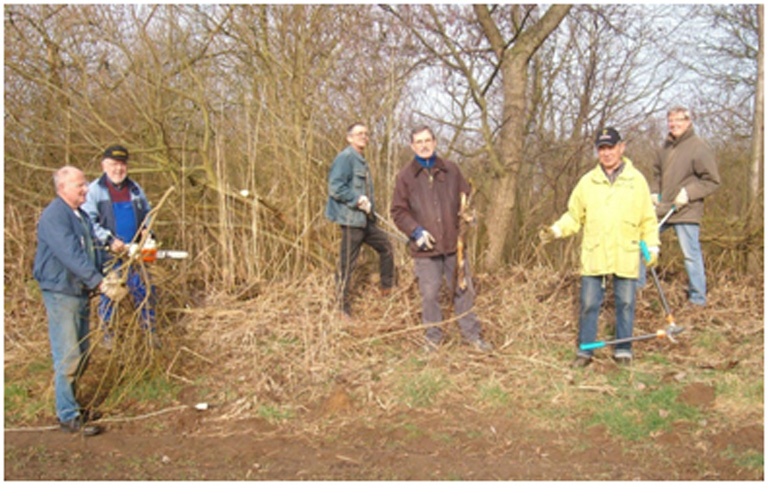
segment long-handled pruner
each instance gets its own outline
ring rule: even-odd
[[[670,307],[662,289],[655,267],[650,268],[654,283],[659,293],[667,322],[673,327],[677,326],[676,325],[675,319],[671,311]],[[645,242],[641,240],[640,245],[643,256],[646,261],[650,261],[650,253]]]
[[[684,327],[680,327],[670,323],[665,329],[660,329],[654,333],[638,336],[612,340],[608,341],[602,341],[580,344],[580,350],[591,350],[601,348],[610,345],[615,345],[623,343],[646,340],[657,338],[662,338],[666,337],[675,343],[674,336],[684,331]]]
[[[676,206],[674,204],[671,208],[665,215],[661,220],[658,225],[659,228],[667,221],[676,210]]]
[[[375,211],[372,211],[374,216],[379,220],[384,222],[390,230],[384,230],[389,234],[397,239],[402,242],[407,243],[409,242],[409,239],[403,235],[400,231],[394,224],[383,218],[380,214]]]

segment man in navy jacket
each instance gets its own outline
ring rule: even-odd
[[[88,188],[83,173],[77,168],[66,166],[54,173],[54,180],[57,196],[43,211],[38,223],[37,234],[37,248],[34,263],[34,276],[40,286],[48,317],[49,332],[54,368],[54,385],[57,415],[62,430],[69,432],[81,432],[88,437],[102,432],[102,427],[86,424],[88,413],[81,409],[75,397],[75,380],[86,368],[89,345],[89,291],[100,288],[102,279],[93,242],[91,226],[88,215],[78,207],[84,202]]]

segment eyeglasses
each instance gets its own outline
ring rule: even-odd
[[[414,139],[413,144],[417,146],[427,145],[434,142],[434,139],[430,138],[428,139],[421,139],[415,140]]]
[[[359,138],[362,137],[368,138],[370,136],[368,132],[357,132],[359,133],[354,133],[350,136]]]

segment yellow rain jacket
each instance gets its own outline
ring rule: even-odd
[[[645,241],[649,247],[660,246],[658,224],[647,181],[627,157],[622,157],[625,166],[612,185],[599,163],[595,168],[582,177],[571,194],[568,204],[568,211],[555,223],[563,237],[575,235],[583,225],[584,231],[581,252],[581,275],[588,276],[613,274],[625,278],[637,278],[639,273],[640,241]]]

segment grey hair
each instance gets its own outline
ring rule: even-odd
[[[682,106],[676,106],[672,108],[667,112],[667,117],[668,117],[673,114],[681,114],[686,118],[684,119],[690,120],[692,119],[690,111],[686,108]]]
[[[63,179],[73,171],[80,171],[76,167],[70,166],[64,166],[57,170],[53,175],[53,182],[55,191],[58,195],[59,191],[59,184],[63,183]]]
[[[414,137],[415,135],[424,131],[428,131],[434,141],[436,138],[434,133],[429,126],[425,125],[420,125],[411,130],[410,137],[412,142],[414,141]]]

